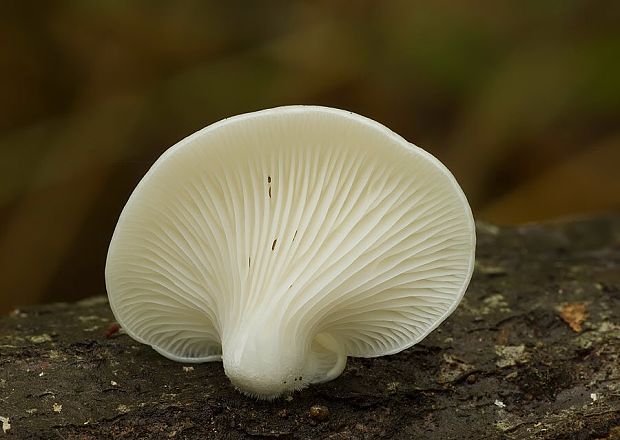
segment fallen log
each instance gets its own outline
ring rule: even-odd
[[[238,438],[257,437],[355,439],[393,438],[458,439],[535,439],[620,438],[620,216],[505,229],[479,223],[476,269],[469,289],[457,311],[425,340],[400,354],[372,359],[350,359],[344,373],[338,379],[272,402],[254,401],[236,392],[230,385],[219,362],[188,366],[167,360],[148,347],[135,342],[117,328],[104,295],[72,304],[62,303],[25,308],[0,319],[0,437],[50,439]]]

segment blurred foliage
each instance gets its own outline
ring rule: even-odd
[[[50,2],[1,2],[0,11],[0,311],[31,302],[75,298],[104,292],[103,273],[107,244],[124,201],[151,163],[169,146],[190,133],[223,117],[277,105],[307,103],[341,107],[374,118],[438,156],[454,173],[470,199],[477,218],[502,223],[543,220],[561,216],[620,209],[620,125],[620,2],[575,0],[555,1],[371,1],[239,2],[116,0],[100,2],[70,0]]]

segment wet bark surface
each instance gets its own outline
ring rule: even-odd
[[[170,361],[109,325],[115,321],[104,296],[72,304],[53,304],[18,310],[0,320],[0,437],[67,439],[221,438],[230,439],[257,437],[353,439],[395,438],[456,439],[575,439],[620,438],[620,216],[513,228],[479,225],[476,270],[468,292],[456,312],[421,343],[397,355],[371,359],[349,359],[346,370],[338,379],[272,402],[253,401],[232,389],[219,363],[184,365]]]

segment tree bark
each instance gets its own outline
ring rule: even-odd
[[[147,438],[230,439],[256,437],[355,439],[393,438],[400,439],[559,439],[620,438],[620,216],[504,229],[479,223],[476,269],[471,285],[457,311],[425,340],[400,354],[372,359],[349,359],[345,372],[338,379],[272,402],[254,401],[236,392],[230,385],[219,362],[188,366],[168,360],[111,327],[114,320],[104,295],[72,304],[60,303],[17,310],[0,320],[0,438],[98,439],[103,438],[142,439]]]

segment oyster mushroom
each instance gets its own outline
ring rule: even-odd
[[[234,386],[246,394],[267,399],[338,377],[345,367],[347,356],[372,357],[398,353],[423,339],[456,308],[470,280],[474,263],[475,230],[471,210],[454,177],[437,159],[376,122],[350,112],[318,106],[287,106],[236,116],[208,126],[171,147],[156,162],[134,190],[120,216],[110,244],[106,265],[106,286],[114,316],[130,336],[175,361],[193,362],[223,361],[225,371]]]

